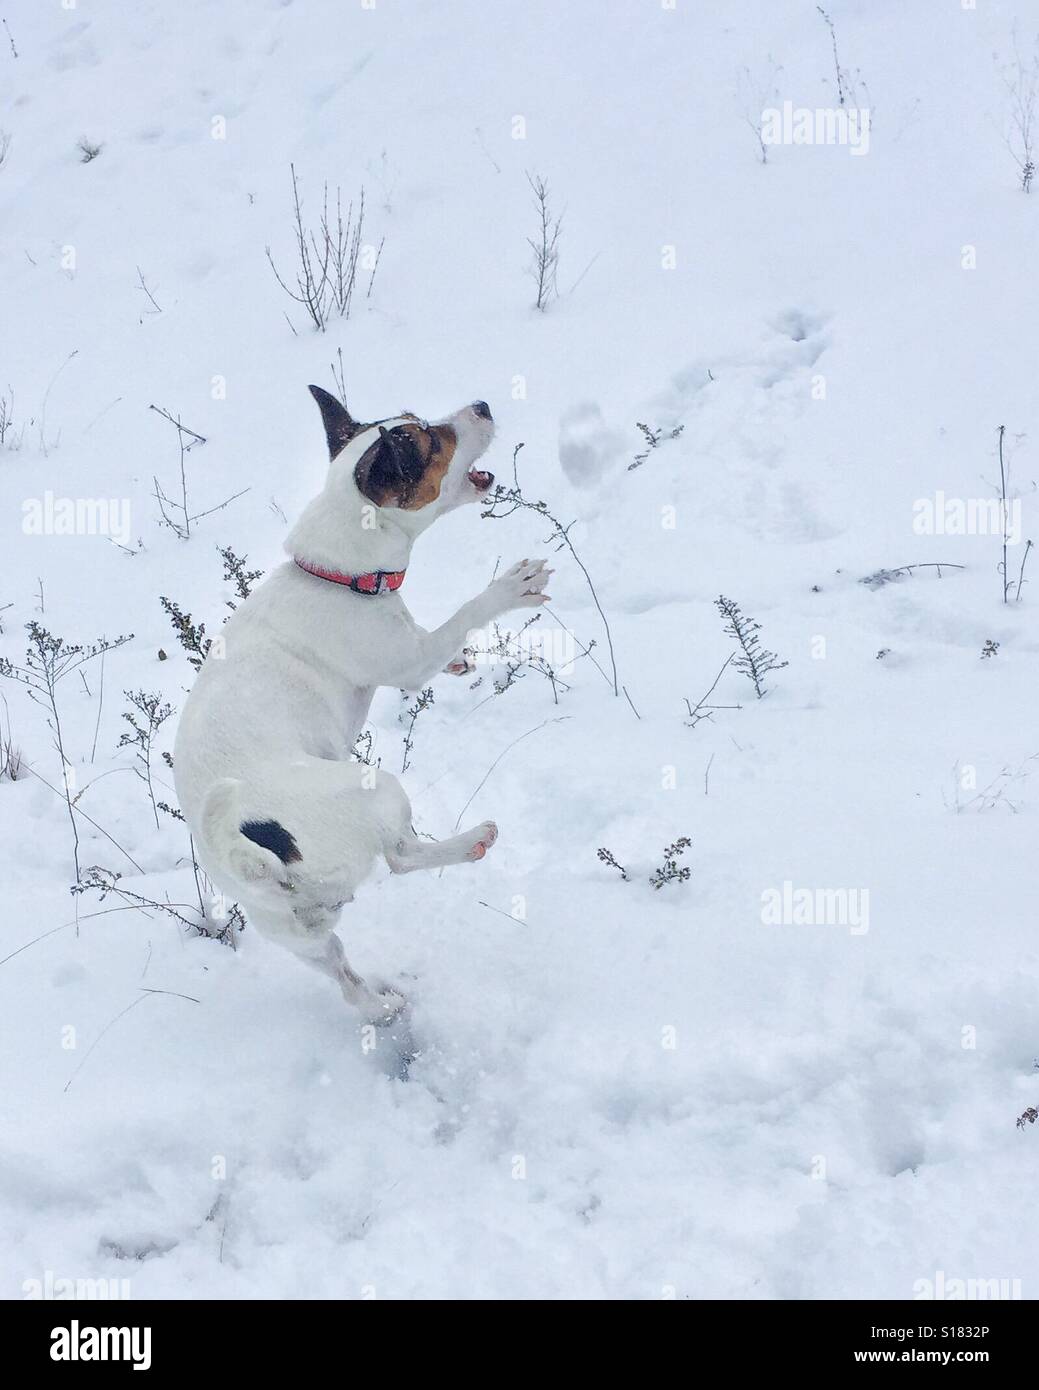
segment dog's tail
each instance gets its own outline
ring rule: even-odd
[[[303,859],[296,840],[277,820],[243,818],[241,807],[241,782],[232,778],[223,778],[214,783],[207,794],[202,809],[201,830],[205,842],[236,878],[247,883],[276,882],[283,885],[286,880],[286,867]]]

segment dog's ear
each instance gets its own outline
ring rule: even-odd
[[[411,438],[402,432],[390,432],[380,425],[378,439],[364,452],[355,469],[355,481],[360,492],[378,506],[404,506],[422,477],[424,464],[421,455]]]
[[[308,389],[317,403],[322,415],[330,456],[333,460],[343,448],[363,427],[351,417],[348,410],[339,400],[323,389],[315,385],[310,385]]]

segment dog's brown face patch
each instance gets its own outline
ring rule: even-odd
[[[356,466],[355,481],[363,495],[380,507],[393,506],[414,511],[429,505],[438,498],[457,446],[457,434],[450,425],[430,427],[414,416],[408,422],[389,431],[382,430],[380,438],[369,447]]]
[[[449,470],[457,445],[457,435],[452,426],[427,427],[418,424],[404,428],[412,437],[420,456],[424,460],[421,480],[408,498],[401,501],[400,505],[409,510],[418,510],[432,503],[439,497],[442,484]]]

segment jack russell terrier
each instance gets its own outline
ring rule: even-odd
[[[399,593],[414,540],[435,518],[488,492],[494,476],[473,466],[490,444],[495,429],[488,405],[480,400],[433,425],[410,414],[372,424],[359,424],[331,394],[311,385],[324,422],[331,462],[324,488],[304,511],[285,542],[291,561],[278,567],[236,610],[223,629],[225,656],[206,659],[183,710],[174,749],[174,782],[200,865],[223,892],[239,901],[252,925],[337,981],[346,1000],[374,1023],[393,1019],[406,1002],[394,989],[373,990],[350,968],[335,929],[341,911],[381,854],[396,873],[480,860],[498,837],[490,820],[443,841],[423,841],[413,831],[409,800],[396,776],[356,760],[353,750],[377,686],[418,690],[441,670],[463,675],[469,668],[464,649],[467,635],[514,609],[543,605],[549,571],[545,561],[521,560],[430,633],[415,624]]]

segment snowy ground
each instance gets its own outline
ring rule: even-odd
[[[615,3],[244,0],[39,5],[14,0],[1,41],[2,388],[13,387],[15,425],[0,456],[0,654],[20,662],[30,619],[73,642],[136,634],[100,664],[60,687],[64,735],[84,818],[81,855],[145,897],[193,900],[183,827],[164,815],[160,831],[120,738],[123,689],[158,691],[179,706],[193,674],[157,601],[165,593],[218,631],[225,599],[218,544],[269,570],[290,520],[320,484],[325,446],[307,382],[333,386],[329,365],[341,347],[350,404],[367,420],[408,407],[433,417],[480,396],[495,409],[499,477],[522,439],[521,482],[567,523],[608,615],[628,704],[584,658],[560,697],[533,671],[501,695],[445,676],[417,726],[407,783],[422,830],[444,835],[499,755],[467,818],[496,817],[503,835],[487,861],[438,876],[376,877],[345,912],[342,934],[354,964],[407,990],[417,1057],[402,1081],[392,1039],[371,1050],[333,987],[245,929],[236,952],[151,916],[71,896],[72,836],[61,797],[31,773],[2,782],[0,1294],[19,1299],[32,1279],[127,1280],[133,1297],[911,1298],[926,1279],[1018,1279],[1024,1298],[1039,1294],[1034,1185],[1039,1130],[1014,1124],[1038,1100],[1036,586],[1003,606],[997,536],[918,534],[915,500],[991,498],[1003,423],[1024,536],[1034,534],[1037,425],[1035,219],[1001,135],[1009,102],[999,77],[1016,15],[1026,59],[1039,24],[1036,4],[832,0],[840,57],[874,116],[869,148],[779,146],[763,167],[737,91],[744,66],[795,107],[835,105],[831,36],[812,3]],[[290,160],[313,208],[323,179],[368,191],[367,242],[385,244],[371,296],[319,336],[278,288],[263,251],[291,266]],[[405,594],[419,621],[441,621],[503,562],[542,552],[545,526],[526,514],[491,523],[470,508],[441,522],[420,542]],[[690,728],[687,716],[733,648],[712,601],[722,592],[739,602],[787,665],[763,701],[730,666],[711,700],[738,706]],[[250,489],[182,540],[158,525],[152,475],[176,486],[177,442],[154,402],[209,439],[187,459],[196,510]],[[53,497],[126,501],[131,555],[103,535],[26,534],[24,503]],[[558,300],[532,312],[530,171],[546,176],[564,218]],[[868,893],[868,923],[765,924],[762,895],[784,886]],[[560,555],[551,610],[605,665],[606,639],[580,569]],[[4,681],[12,734],[33,772],[57,786],[62,774],[41,709]],[[377,754],[400,768],[399,693],[383,691],[373,711]],[[693,876],[654,892],[647,879],[678,835]],[[629,472],[642,443],[635,421],[682,432]],[[858,581],[880,569],[936,561],[963,569],[923,569],[873,588]],[[604,845],[628,868],[630,882],[596,858]]]

